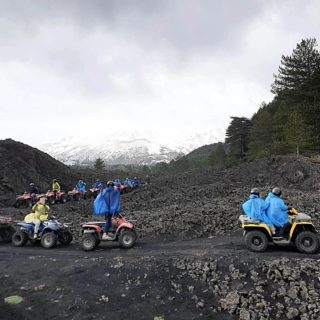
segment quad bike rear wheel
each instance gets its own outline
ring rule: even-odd
[[[68,230],[64,230],[64,231],[59,232],[58,237],[58,241],[63,245],[68,245],[72,242],[73,238],[73,237],[72,233]]]
[[[62,196],[60,199],[61,204],[62,203],[66,203],[67,201],[67,197],[66,196]]]
[[[6,242],[10,242],[15,231],[13,227],[11,226],[0,226],[0,237],[1,241]]]
[[[295,243],[296,247],[300,252],[309,254],[317,252],[319,249],[319,240],[317,234],[311,231],[301,231],[297,236],[295,240]]]
[[[119,237],[119,242],[121,247],[127,249],[133,247],[134,243],[135,244],[137,237],[137,235],[135,231],[131,230],[124,230],[126,231],[122,231]]]
[[[27,242],[28,241],[28,237],[27,233],[21,230],[18,230],[20,231],[16,231],[12,236],[12,239],[11,239],[14,246],[20,247],[24,246]]]
[[[53,232],[48,232],[44,234],[43,234],[41,238],[41,243],[42,247],[47,249],[51,248],[55,246],[57,241],[57,235]]]
[[[262,252],[266,250],[268,246],[268,239],[266,235],[261,231],[257,230],[252,230],[254,231],[249,231],[245,236],[245,243],[249,250],[256,252]]]
[[[54,197],[52,196],[48,198],[48,202],[50,205],[54,205],[55,203],[56,202]]]
[[[93,234],[84,234],[82,237],[81,242],[81,246],[84,251],[92,251],[97,247],[98,243],[97,237]]]

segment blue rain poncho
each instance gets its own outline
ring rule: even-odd
[[[270,227],[272,223],[266,214],[266,210],[268,209],[269,204],[262,199],[257,195],[251,194],[249,200],[245,202],[242,206],[243,209],[246,215],[248,215],[252,220],[256,221],[260,221],[266,224]]]
[[[81,193],[85,192],[86,190],[86,184],[84,182],[80,182],[76,185],[76,189]]]
[[[99,194],[95,200],[94,203],[94,211],[95,215],[111,215],[116,216],[121,212],[120,197],[120,193],[112,187],[108,187],[101,192]]]
[[[120,179],[116,179],[114,182],[115,186],[120,187],[121,186],[121,182]]]
[[[126,179],[124,182],[124,185],[126,185],[130,187],[131,189],[133,185],[130,179]]]
[[[268,217],[274,226],[281,228],[286,224],[287,224],[289,220],[288,211],[288,206],[286,206],[284,202],[281,198],[277,196],[270,192],[265,201],[269,204],[269,206],[267,210],[267,213]]]
[[[96,182],[93,184],[93,188],[98,189],[103,189],[104,187],[102,183],[100,182]]]

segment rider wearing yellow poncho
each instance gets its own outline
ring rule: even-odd
[[[33,212],[25,216],[24,221],[27,223],[32,223],[35,225],[34,230],[34,237],[36,240],[37,236],[37,235],[41,222],[47,220],[49,211],[50,210],[49,206],[45,204],[45,197],[40,197],[39,202],[34,205],[32,209]]]

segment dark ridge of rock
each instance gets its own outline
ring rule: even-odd
[[[42,192],[46,191],[50,185],[53,178],[56,178],[67,182],[75,181],[76,177],[75,173],[68,167],[53,158],[47,154],[25,144],[9,139],[4,140],[0,140],[0,202],[4,203],[13,202],[15,197],[15,194],[24,192],[29,186],[30,182],[34,182],[39,187]],[[64,183],[62,186],[67,187]]]

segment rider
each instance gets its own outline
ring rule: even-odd
[[[95,189],[103,189],[104,187],[101,181],[99,180],[101,179],[96,179],[96,182],[91,186]]]
[[[107,184],[107,188],[105,189],[105,193],[104,197],[106,202],[107,208],[107,210],[105,214],[105,218],[106,222],[103,235],[102,236],[102,240],[114,240],[114,237],[112,237],[112,234],[107,234],[110,230],[112,222],[112,216],[116,216],[120,213],[121,209],[120,202],[120,193],[116,190],[114,188],[114,182],[112,181],[108,181]]]
[[[253,188],[250,193],[250,195],[249,200],[245,202],[242,206],[243,210],[252,220],[256,221],[260,221],[268,225],[272,232],[273,233],[275,233],[275,228],[266,214],[266,210],[268,209],[269,205],[270,204],[260,198],[260,192],[258,188]]]
[[[30,194],[32,199],[32,203],[35,203],[36,201],[36,194],[39,194],[39,190],[38,189],[33,182],[28,186],[30,186],[29,191]]]
[[[284,202],[281,198],[280,199],[282,193],[280,188],[276,187],[274,188],[273,188],[271,193],[269,193],[265,201],[269,204],[269,206],[267,210],[267,215],[270,220],[274,226],[275,225],[278,228],[283,228],[289,221],[288,210],[290,209]]]
[[[120,179],[117,179],[114,181],[114,185],[117,187],[121,187],[121,183]]]
[[[53,179],[52,186],[52,190],[55,194],[56,196],[56,193],[59,193],[61,189],[59,184],[57,180],[58,179]]]
[[[81,180],[80,179],[77,185],[76,184],[76,189],[80,192],[81,198],[83,198],[86,191],[86,183],[85,183]]]
[[[40,225],[42,221],[47,220],[49,211],[50,210],[49,206],[45,204],[45,200],[46,200],[45,196],[41,196],[38,202],[33,206],[32,210],[33,212],[25,216],[24,221],[27,223],[33,223],[34,225],[34,236],[33,234],[34,239],[36,239],[38,235],[37,235]]]
[[[124,182],[124,185],[126,185],[130,188],[134,187],[133,186],[131,180],[128,178],[126,178]]]

